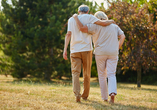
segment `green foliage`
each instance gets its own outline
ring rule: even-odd
[[[150,0],[148,6],[148,10],[151,15],[153,19],[153,23],[155,24],[157,20],[157,1],[155,0]]]
[[[91,77],[98,77],[97,68],[96,64],[95,55],[93,58],[91,70]]]
[[[117,77],[117,81],[119,82],[136,83],[137,81],[137,71],[130,70],[126,70],[126,73],[124,74],[118,74]],[[142,74],[142,79],[141,80],[142,84],[152,84],[156,85],[157,83],[156,76],[157,74],[155,70],[148,70],[150,71],[145,73],[143,72],[142,72],[141,76]]]
[[[66,31],[67,20],[75,13],[77,13],[78,6],[83,3],[87,3],[91,7],[93,3],[83,0],[78,1],[72,0],[32,0],[34,1],[26,0],[12,0],[12,5],[9,5],[6,0],[2,0],[3,12],[1,20],[1,25],[2,29],[0,30],[5,36],[5,38],[0,40],[3,45],[3,51],[5,55],[10,56],[13,62],[12,69],[12,76],[18,78],[22,78],[28,76],[44,78],[49,80],[53,74],[53,76],[61,78],[61,76],[71,76],[70,69],[70,62],[65,61],[62,57],[63,48],[64,42],[64,38]],[[90,9],[94,12],[94,7]]]
[[[0,51],[0,73],[7,76],[8,75],[10,74],[11,70],[12,63],[10,57],[9,57],[5,55],[4,55],[2,51]]]

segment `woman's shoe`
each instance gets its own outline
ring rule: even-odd
[[[114,103],[114,99],[115,95],[114,93],[111,93],[110,98],[111,96],[110,101],[109,103],[113,104]]]
[[[106,100],[105,98],[104,102],[108,102],[107,98]]]

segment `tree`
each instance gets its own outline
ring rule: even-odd
[[[5,38],[0,40],[3,45],[3,50],[4,54],[10,56],[13,62],[12,69],[12,76],[18,78],[22,78],[28,76],[44,78],[50,80],[51,76],[56,76],[60,78],[65,75],[66,76],[70,76],[70,62],[64,61],[62,57],[62,53],[64,42],[64,38],[66,31],[66,26],[68,18],[73,14],[77,12],[77,7],[83,3],[92,6],[92,3],[88,1],[82,0],[76,2],[75,0],[32,0],[34,1],[26,0],[12,0],[12,5],[8,4],[6,0],[2,0],[3,11],[2,11],[4,15],[1,19],[1,25],[2,29],[0,30],[5,36]],[[90,9],[94,10],[93,8]]]
[[[147,4],[148,8],[149,15],[150,15],[152,19],[154,24],[155,24],[155,23],[157,20],[157,1],[155,0],[148,0],[150,1],[144,0],[121,0],[132,4],[134,3],[138,3],[138,6],[141,7],[142,7],[142,6]]]
[[[145,72],[149,70],[150,68],[152,69],[156,66],[157,58],[157,47],[156,49],[157,43],[157,35],[155,34],[157,31],[157,24],[153,24],[153,21],[149,21],[149,13],[147,4],[146,4],[141,7],[138,6],[138,3],[132,3],[132,4],[125,2],[116,1],[111,3],[109,9],[107,10],[103,10],[105,9],[100,7],[100,10],[104,11],[108,16],[110,19],[114,19],[119,26],[124,32],[126,36],[126,39],[122,49],[120,51],[119,65],[124,71],[128,69],[135,70],[137,71],[137,87],[141,87],[141,73],[142,71]]]
[[[152,17],[149,19],[154,21],[152,22],[155,24],[157,20],[157,1],[155,0],[150,0],[148,4],[148,8],[149,14],[153,15],[149,17]],[[151,18],[152,18],[153,19],[151,19]]]

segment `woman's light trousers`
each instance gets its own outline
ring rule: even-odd
[[[101,95],[103,100],[107,100],[108,98],[108,94],[109,96],[112,92],[113,93],[117,94],[117,88],[116,73],[117,64],[118,60],[118,56],[114,56],[100,55],[95,55],[95,56],[97,67],[99,82],[101,91]],[[108,88],[107,85],[107,77],[108,79]]]

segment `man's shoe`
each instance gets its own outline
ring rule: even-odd
[[[81,102],[80,99],[81,98],[77,96],[76,98],[76,102]]]
[[[87,99],[87,97],[82,97],[82,99],[86,101]]]

